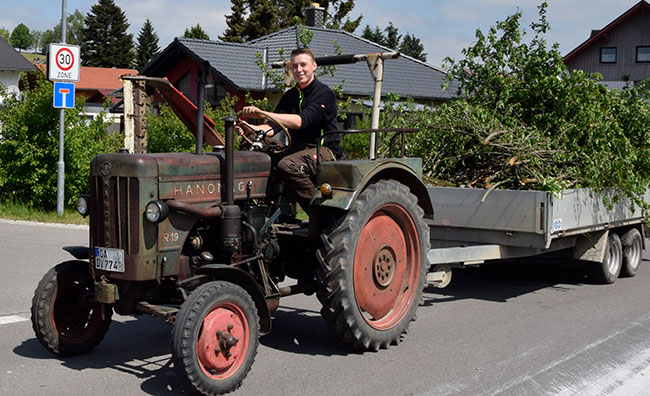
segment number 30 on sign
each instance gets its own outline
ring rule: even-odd
[[[52,81],[74,82],[79,80],[79,67],[80,63],[79,54],[79,46],[66,44],[55,44],[53,43],[49,45],[48,66],[48,79]]]

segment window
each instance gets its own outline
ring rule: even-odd
[[[646,62],[650,62],[650,46],[639,46],[638,48],[637,46],[636,57],[636,61],[640,63]]]
[[[616,63],[617,49],[616,47],[604,47],[600,49],[600,63]]]
[[[182,94],[188,98],[190,98],[191,81],[190,77],[190,73],[188,72],[175,83],[174,84],[174,85]]]

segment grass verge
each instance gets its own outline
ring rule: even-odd
[[[13,203],[4,202],[0,202],[0,218],[14,220],[21,220],[48,223],[58,223],[71,224],[88,225],[88,218],[84,218],[75,210],[66,209],[61,217],[54,211],[50,212],[32,208]]]

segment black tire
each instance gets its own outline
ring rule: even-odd
[[[406,332],[411,321],[415,319],[416,311],[421,299],[428,267],[426,255],[430,245],[428,228],[423,219],[424,212],[417,204],[417,199],[405,185],[393,180],[382,180],[368,186],[360,195],[351,208],[332,229],[322,236],[323,246],[318,252],[320,267],[317,274],[320,285],[317,295],[322,305],[321,313],[332,331],[346,343],[358,349],[375,351],[398,343]]]
[[[204,395],[218,395],[233,391],[239,387],[251,368],[255,358],[259,341],[259,317],[253,300],[244,289],[230,282],[214,281],[202,285],[192,292],[188,299],[184,302],[175,320],[172,332],[172,358],[176,372],[190,387]]]
[[[109,328],[111,322],[112,312],[111,307],[104,304],[94,302],[90,303],[85,302],[86,298],[94,292],[93,282],[89,275],[89,263],[82,261],[68,261],[59,264],[46,273],[36,288],[32,302],[31,313],[32,327],[38,339],[45,348],[54,353],[61,356],[73,356],[88,353],[101,342]]]
[[[615,282],[621,271],[623,257],[621,241],[617,234],[613,232],[609,232],[608,240],[603,262],[601,263],[594,262],[590,264],[590,273],[594,281],[604,284],[611,284]]]
[[[643,246],[643,242],[641,234],[638,229],[634,228],[626,232],[620,239],[622,246],[623,261],[620,276],[625,277],[632,277],[636,275],[639,269],[642,260]]]

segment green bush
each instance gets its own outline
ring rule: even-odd
[[[153,153],[172,152],[193,152],[196,148],[196,141],[192,132],[184,125],[167,105],[161,105],[160,110],[158,114],[149,113],[147,119],[148,151]],[[224,137],[224,125],[222,118],[226,116],[233,115],[233,108],[238,98],[227,95],[218,106],[213,107],[206,103],[204,110],[205,114],[213,120],[217,131]],[[206,145],[203,150],[209,151],[212,148]]]
[[[477,31],[475,44],[463,51],[465,58],[459,61],[447,60],[449,76],[459,88],[459,98],[435,108],[416,110],[412,101],[401,102],[389,95],[381,121],[383,127],[418,127],[422,132],[407,137],[409,155],[423,157],[425,174],[461,185],[489,188],[538,189],[556,192],[572,187],[614,188],[623,196],[634,198],[639,204],[650,178],[650,107],[645,100],[650,97],[649,82],[619,90],[609,90],[600,84],[601,76],[566,69],[556,43],[549,48],[543,37],[549,27],[545,17],[546,2],[539,7],[539,20],[531,25],[534,36],[530,42],[523,41],[526,33],[519,25],[520,13],[513,15],[489,30],[487,35]]]
[[[56,209],[59,132],[59,110],[52,107],[52,84],[46,80],[42,72],[33,72],[29,77],[23,76],[23,85],[33,87],[22,92],[22,98],[11,96],[7,98],[0,109],[0,193],[4,201],[14,202],[45,210]],[[65,112],[65,140],[64,144],[65,180],[65,197],[67,206],[73,206],[80,193],[89,191],[89,171],[90,159],[97,153],[115,151],[120,147],[121,137],[109,136],[106,132],[107,122],[100,119],[86,123],[84,104],[78,99],[75,108]]]

